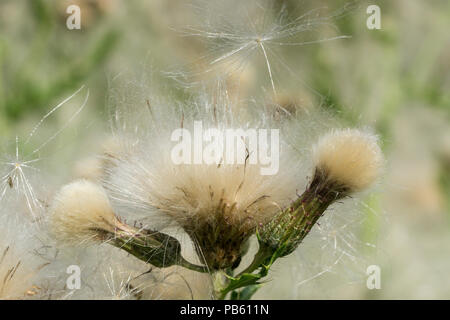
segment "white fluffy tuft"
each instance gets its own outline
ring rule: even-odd
[[[118,222],[105,192],[102,187],[92,182],[85,180],[78,180],[63,187],[56,196],[50,211],[50,228],[53,235],[59,240],[66,243],[79,243],[80,241],[93,240],[97,238],[98,234],[97,230],[104,230],[113,232]]]
[[[244,224],[254,226],[272,217],[282,207],[288,204],[295,196],[295,190],[303,184],[305,169],[299,155],[293,146],[287,142],[287,135],[291,136],[294,130],[285,123],[274,120],[270,111],[260,106],[232,109],[229,102],[218,99],[219,109],[209,102],[201,100],[173,109],[167,107],[165,103],[152,103],[151,111],[146,114],[138,113],[138,117],[129,110],[123,112],[124,119],[119,119],[117,137],[122,141],[121,153],[114,158],[114,164],[108,168],[104,185],[114,202],[114,206],[122,216],[132,213],[137,214],[152,224],[152,228],[161,228],[158,224],[164,225],[174,219],[186,229],[198,226],[199,222],[210,222],[217,218],[213,214],[220,211],[227,222],[236,226]],[[279,171],[273,175],[260,175],[261,164],[256,164],[174,164],[171,158],[171,153],[174,143],[170,141],[172,132],[181,126],[193,133],[193,121],[202,121],[204,128],[217,128],[221,133],[230,128],[253,129],[280,129],[280,148]],[[133,137],[124,129],[133,129]]]
[[[321,137],[313,149],[314,160],[316,168],[322,169],[328,174],[328,178],[337,182],[347,187],[353,192],[361,191],[369,186],[375,181],[379,174],[383,161],[382,153],[378,144],[378,140],[377,136],[355,129],[346,129],[342,130],[335,130]]]
[[[25,215],[21,215],[29,209],[22,207],[18,203],[14,204],[10,203],[9,205],[0,207],[0,300],[9,299],[26,299],[40,296],[40,286],[38,282],[41,275],[41,270],[45,268],[46,264],[49,260],[43,258],[41,249],[44,242],[45,236],[37,223],[24,219]]]

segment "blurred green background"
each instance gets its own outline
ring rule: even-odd
[[[287,108],[293,105],[327,109],[344,123],[354,126],[371,126],[380,134],[387,160],[385,173],[379,191],[363,201],[366,218],[356,231],[359,241],[375,245],[363,263],[358,259],[362,271],[370,264],[380,265],[382,272],[382,290],[367,290],[363,276],[352,280],[342,275],[348,267],[308,270],[299,266],[298,257],[294,257],[275,271],[274,277],[283,277],[262,290],[256,297],[281,298],[450,298],[450,36],[450,1],[397,0],[393,1],[359,1],[342,17],[333,21],[342,35],[352,35],[347,39],[305,46],[280,48],[283,62],[272,56],[278,94],[275,101]],[[186,92],[174,81],[160,76],[160,71],[169,70],[175,66],[188,65],[207,52],[207,48],[198,38],[182,37],[174,29],[197,23],[199,18],[185,1],[87,0],[70,1],[42,0],[1,0],[0,5],[0,139],[5,151],[10,153],[15,135],[26,136],[44,114],[83,85],[90,90],[88,104],[80,115],[58,138],[47,152],[59,155],[43,162],[62,180],[70,178],[77,161],[96,151],[96,144],[107,131],[108,123],[107,105],[109,88],[116,78],[129,71],[141,71],[150,66],[158,81],[180,98]],[[241,98],[252,97],[263,86],[270,88],[264,61],[259,56],[249,60],[245,68],[234,73],[240,84],[239,94]],[[284,5],[292,17],[324,5],[330,13],[341,8],[349,1],[317,1],[273,0],[274,7]],[[42,136],[50,135],[64,124],[73,112],[73,107],[46,121]],[[376,3],[381,9],[381,30],[368,30],[366,6]],[[66,7],[76,3],[81,9],[81,30],[68,30]],[[76,108],[83,99],[81,95],[69,103]],[[289,66],[290,73],[282,68],[276,69],[282,62]]]

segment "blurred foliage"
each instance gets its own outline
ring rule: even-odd
[[[440,164],[441,164],[439,175],[439,183],[442,189],[445,196],[445,202],[447,209],[447,217],[450,222],[450,159],[444,159],[446,158],[442,159]]]
[[[64,19],[60,24],[61,13],[53,3],[41,0],[25,1],[21,20],[29,23],[17,23],[13,27],[9,26],[9,32],[5,35],[4,28],[0,35],[0,68],[1,72],[0,83],[0,104],[1,116],[10,121],[18,120],[31,111],[41,115],[57,99],[75,90],[105,63],[115,48],[119,37],[119,32],[111,28],[98,35],[92,35],[87,32],[79,30],[70,31],[66,28]],[[12,2],[0,3],[0,10]]]

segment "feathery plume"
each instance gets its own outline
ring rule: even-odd
[[[241,258],[241,248],[249,236],[253,234],[257,225],[269,221],[278,211],[280,206],[286,205],[295,193],[295,187],[303,174],[302,165],[292,147],[284,140],[286,124],[274,120],[271,113],[263,108],[250,105],[245,108],[234,108],[225,95],[217,94],[211,103],[208,98],[202,97],[198,100],[183,104],[178,108],[168,108],[166,104],[152,103],[151,108],[147,114],[138,113],[140,119],[130,129],[138,133],[131,140],[126,133],[118,131],[117,136],[122,137],[123,152],[117,155],[108,171],[105,187],[117,207],[125,211],[141,214],[143,218],[154,223],[165,219],[176,222],[190,237],[197,247],[197,253],[210,269],[236,268]],[[228,130],[241,129],[241,134],[235,137],[234,144],[243,140],[248,152],[242,162],[235,161],[231,163],[226,161],[227,150],[213,163],[175,163],[172,157],[175,144],[171,138],[174,130],[182,130],[195,134],[196,130],[195,123],[201,123],[204,130],[215,129],[218,136],[225,137]],[[260,150],[251,150],[247,134],[252,130],[257,133],[260,129],[268,132],[272,129],[280,131],[280,140],[272,144],[269,138],[268,145],[279,150],[279,171],[272,175],[261,175],[261,169],[265,166],[261,162],[251,163],[250,159]],[[208,143],[204,141],[205,148],[198,153],[192,145],[187,148],[192,150],[191,156],[201,156]],[[123,112],[126,121],[133,114],[129,109],[127,113]],[[116,128],[124,128],[123,121]],[[192,137],[193,144],[196,138]]]
[[[198,37],[207,42],[210,49],[197,63],[203,66],[204,73],[214,73],[214,71],[229,73],[242,70],[255,55],[260,54],[263,58],[273,92],[276,93],[275,77],[273,59],[280,59],[277,49],[287,46],[301,46],[348,38],[346,35],[338,35],[337,27],[333,24],[333,20],[344,16],[351,8],[350,4],[328,15],[323,13],[324,7],[316,8],[297,16],[292,16],[288,11],[286,5],[281,5],[272,1],[260,0],[252,0],[250,1],[206,1],[197,7],[200,25],[191,25],[184,28],[180,31],[183,36]],[[316,39],[317,34],[332,30],[331,35]],[[180,78],[180,72],[173,72],[168,74]],[[285,61],[280,61],[280,65],[286,66]]]
[[[377,137],[373,135],[359,130],[351,129],[345,129],[343,130],[335,130],[322,137],[314,147],[313,151],[316,170],[316,175],[320,175],[330,183],[338,185],[349,193],[361,191],[371,185],[379,175],[383,160]]]
[[[87,180],[78,180],[63,187],[56,196],[50,210],[50,226],[52,234],[59,240],[69,243],[77,243],[88,240],[104,240],[101,236],[100,230],[112,233],[122,225],[115,215],[105,192],[101,187]]]
[[[18,208],[14,205],[12,205],[0,208],[0,300],[5,299],[23,299],[32,298],[40,295],[40,288],[38,285],[39,272],[46,266],[46,261],[36,253],[41,244],[38,238],[41,229],[37,229],[35,224],[24,223],[23,216],[16,215],[16,211],[27,210],[24,208]]]

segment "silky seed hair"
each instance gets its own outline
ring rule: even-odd
[[[338,184],[350,192],[356,192],[361,191],[373,184],[380,174],[383,162],[383,156],[378,141],[378,137],[370,133],[355,129],[343,129],[339,130],[333,130],[320,138],[318,142],[313,148],[313,160],[315,164],[316,172],[324,175],[326,179]]]
[[[98,230],[114,233],[115,229],[119,222],[113,211],[106,193],[101,186],[87,180],[78,180],[62,187],[55,197],[49,211],[50,219],[50,231],[54,237],[62,243],[73,244],[95,240],[101,240]]]
[[[24,215],[20,215],[22,210],[27,210],[19,206],[8,205],[0,208],[0,300],[9,299],[25,299],[32,298],[40,295],[40,287],[38,286],[40,271],[46,267],[47,261],[39,256],[38,252],[42,246],[41,237],[43,233],[37,223],[30,223],[30,221],[23,219]]]
[[[121,146],[121,152],[115,155],[104,182],[105,187],[111,195],[113,205],[126,215],[131,211],[141,218],[153,219],[154,224],[168,215],[182,225],[191,224],[196,226],[198,220],[206,220],[213,219],[211,212],[222,207],[230,222],[254,224],[271,216],[282,205],[289,201],[295,194],[295,186],[305,171],[302,163],[290,155],[295,153],[291,145],[284,141],[284,129],[281,122],[274,121],[272,112],[263,106],[253,106],[239,107],[229,101],[223,91],[211,97],[202,96],[184,103],[154,100],[150,102],[142,101],[140,107],[132,106],[122,106],[114,113],[115,121],[115,136]],[[171,158],[172,147],[176,144],[170,140],[174,129],[185,128],[193,135],[193,121],[201,121],[203,129],[216,128],[223,133],[228,129],[280,129],[280,161],[278,174],[262,176],[260,172],[261,165],[248,163],[230,165],[225,163],[213,164],[174,164]]]

